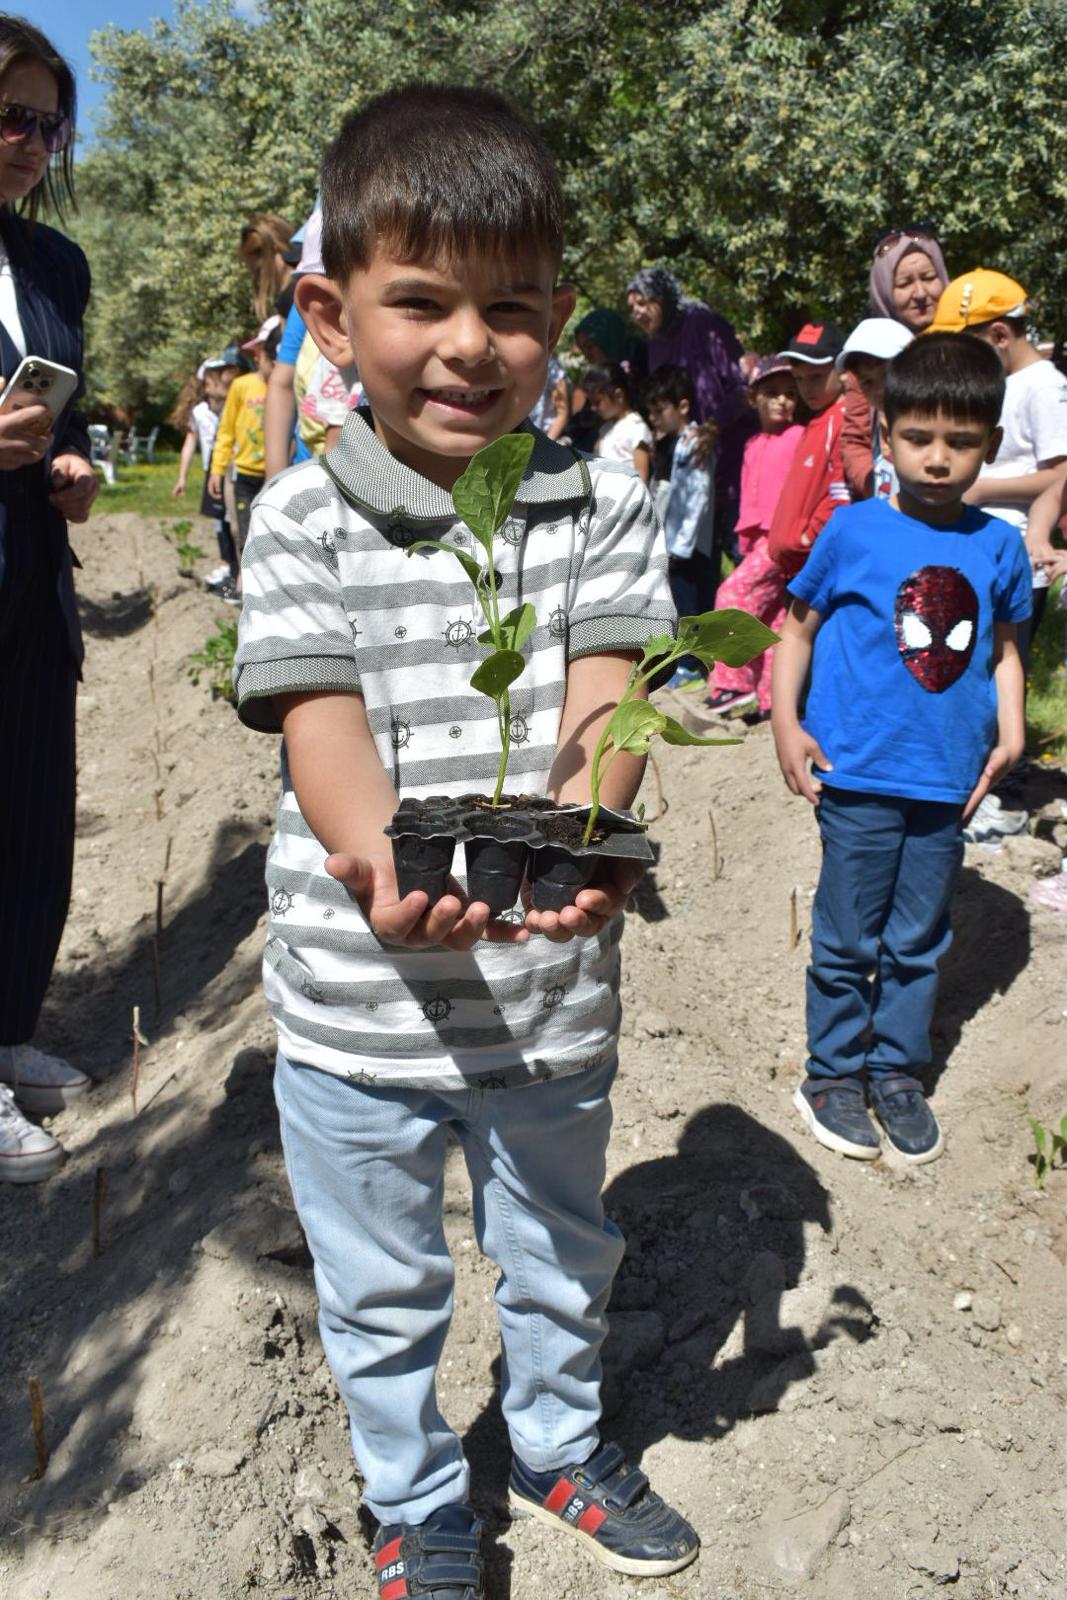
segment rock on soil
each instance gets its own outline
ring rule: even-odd
[[[734,747],[657,754],[668,811],[655,827],[658,867],[638,891],[625,936],[625,1023],[606,1205],[628,1239],[605,1358],[612,1435],[702,1532],[701,1560],[674,1578],[641,1582],[608,1573],[535,1522],[509,1524],[491,1265],[476,1252],[462,1163],[448,1169],[446,1232],[457,1266],[456,1311],[439,1378],[443,1409],[468,1441],[475,1503],[486,1520],[490,1600],[760,1600],[797,1589],[821,1600],[908,1600],[945,1591],[962,1600],[1066,1600],[1061,1471],[1067,1352],[1064,1330],[1067,1172],[1034,1189],[1027,1112],[1053,1126],[1067,1110],[1067,917],[1029,901],[1034,874],[1054,870],[1055,837],[967,854],[935,1031],[935,1103],[946,1130],[946,1156],[918,1170],[843,1161],[812,1142],[790,1104],[804,1056],[803,963],[819,850],[810,809],[783,791],[765,726]],[[79,831],[73,909],[38,1040],[90,1070],[98,1086],[53,1124],[71,1159],[47,1186],[0,1188],[5,1320],[0,1360],[0,1591],[7,1600],[365,1600],[375,1595],[345,1419],[318,1340],[312,1273],[286,1184],[271,1094],[272,1034],[259,992],[264,858],[275,802],[277,742],[242,730],[230,708],[187,680],[187,657],[230,611],[184,579],[154,520],[104,515],[76,534],[89,650],[80,709]],[[41,1383],[50,1463],[38,1481],[27,1393],[31,1376]],[[1067,773],[1045,770],[1031,784],[1035,810],[1067,796]],[[132,1007],[143,1029],[136,1116],[130,1100]],[[98,1258],[91,1247],[98,1171],[106,1173]],[[794,888],[801,943],[792,949],[789,906]],[[713,873],[711,811],[721,865]]]

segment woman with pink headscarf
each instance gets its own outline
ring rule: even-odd
[[[933,323],[938,299],[950,279],[934,226],[928,222],[913,222],[885,230],[876,240],[869,279],[870,315],[898,320],[914,334],[920,334]],[[872,411],[854,379],[846,378],[846,411],[841,436],[841,449],[846,480],[854,498],[868,498],[873,491]]]

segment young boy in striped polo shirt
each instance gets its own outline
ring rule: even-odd
[[[501,1399],[514,1450],[511,1505],[567,1529],[609,1567],[631,1574],[665,1575],[696,1557],[697,1535],[599,1435],[600,1350],[622,1239],[601,1208],[612,1082],[617,1062],[620,916],[635,876],[624,866],[561,913],[528,911],[523,924],[496,921],[456,889],[430,910],[421,892],[399,900],[385,828],[400,798],[491,786],[499,757],[494,709],[469,686],[484,622],[453,557],[408,547],[421,538],[466,541],[449,492],[477,449],[525,424],[575,296],[556,281],[562,252],[562,198],[556,169],[540,140],[495,93],[417,86],[376,100],[347,121],[323,162],[323,275],[302,278],[297,301],[321,351],[339,367],[357,363],[366,398],[327,457],[285,471],[257,499],[244,558],[244,605],[235,678],[241,714],[249,726],[284,734],[282,791],[267,872],[271,917],[263,971],[280,1041],[276,1086],[289,1179],[316,1264],[323,1345],[349,1409],[366,1504],[381,1522],[374,1549],[381,1597],[479,1600],[485,1588],[462,1446],[437,1409],[434,1379],[451,1314],[453,1273],[442,1226],[443,1172],[450,1134],[464,1147],[479,1243],[500,1267],[497,1300],[505,1355]],[[583,460],[535,430],[534,454],[494,553],[505,606],[530,601],[538,614],[524,675],[511,689],[511,776],[525,792],[588,800],[591,751],[644,642],[674,624],[665,551],[645,486],[625,467]],[[603,801],[623,808],[635,798],[643,763],[623,756],[611,765]]]

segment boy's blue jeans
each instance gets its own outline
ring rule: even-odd
[[[463,1148],[472,1187],[475,1230],[480,1247],[500,1268],[496,1297],[503,1343],[501,1403],[516,1455],[538,1472],[586,1459],[599,1445],[601,1349],[607,1326],[605,1308],[623,1251],[623,1238],[604,1214],[601,1196],[612,1113],[608,1096],[618,1063],[519,1089],[442,1091],[364,1087],[306,1065],[295,1064],[278,1053],[275,1084],[285,1158],[299,1216],[314,1259],[323,1347],[350,1414],[354,1451],[365,1480],[364,1503],[384,1522],[420,1523],[437,1507],[468,1498],[468,1470],[460,1442],[438,1410],[434,1381],[452,1311],[454,1273],[443,1230],[444,1171],[450,1132]]]
[[[938,966],[951,941],[950,910],[962,860],[961,805],[838,790],[824,783],[817,815],[823,847],[822,868],[813,908],[811,961],[807,976],[808,1072],[815,1079],[860,1073],[865,1063],[870,1076],[920,1072],[930,1062],[930,1028],[938,986]]]

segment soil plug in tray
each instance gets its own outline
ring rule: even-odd
[[[423,888],[434,904],[445,892],[456,843],[465,846],[470,900],[487,903],[495,916],[514,906],[525,878],[529,877],[535,908],[559,910],[573,904],[579,891],[591,882],[601,862],[615,857],[650,862],[653,856],[642,825],[632,813],[601,808],[590,844],[583,843],[591,808],[524,796],[503,796],[495,808],[485,796],[467,795],[451,801],[436,796],[425,801],[404,800],[385,832],[392,840],[400,895]]]

